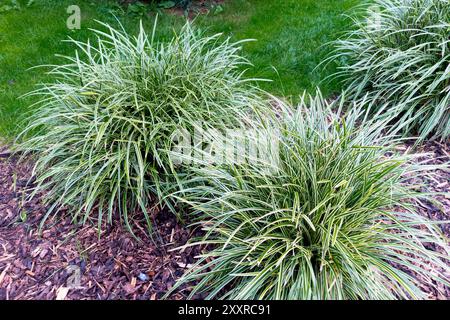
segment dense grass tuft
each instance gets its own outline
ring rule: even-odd
[[[198,279],[192,294],[207,293],[207,298],[253,299],[371,299],[424,298],[424,294],[417,285],[416,278],[405,270],[449,284],[443,269],[448,271],[448,244],[437,225],[416,214],[413,204],[415,200],[427,195],[416,193],[417,188],[405,181],[434,168],[416,163],[418,155],[399,155],[396,149],[402,141],[392,136],[383,134],[384,123],[369,121],[360,104],[355,104],[351,112],[341,117],[344,101],[329,103],[318,97],[304,98],[296,110],[279,103],[280,115],[280,137],[278,171],[266,170],[268,163],[253,161],[236,166],[218,168],[206,167],[197,170],[197,174],[203,177],[204,183],[185,190],[184,200],[196,209],[195,216],[206,233],[203,239],[188,245],[209,245],[211,249],[200,257],[198,261],[174,287]],[[428,249],[431,244],[441,248],[444,255]]]
[[[257,89],[250,84],[250,79],[243,79],[242,66],[248,62],[240,56],[241,42],[233,43],[228,39],[220,40],[220,35],[204,36],[187,24],[170,42],[158,43],[141,28],[137,37],[131,37],[123,30],[116,30],[103,23],[103,30],[93,30],[97,40],[95,45],[71,40],[78,50],[74,57],[65,57],[69,63],[52,67],[50,74],[56,80],[29,94],[39,97],[28,126],[21,136],[21,144],[17,147],[36,160],[34,171],[37,178],[35,192],[45,191],[47,204],[51,205],[48,215],[64,207],[69,207],[74,219],[80,219],[84,222],[93,217],[95,211],[99,227],[105,219],[111,223],[115,217],[120,217],[131,230],[129,213],[139,210],[144,213],[149,229],[151,225],[147,211],[162,198],[166,188],[176,187],[180,168],[176,168],[167,151],[171,149],[174,132],[178,129],[192,130],[195,123],[204,122],[216,128],[239,125],[241,116],[260,104]]]
[[[349,33],[348,38],[337,42],[334,58],[345,62],[339,75],[346,77],[349,92],[353,98],[360,98],[368,94],[369,102],[377,108],[387,108],[388,114],[395,117],[398,124],[405,132],[414,133],[418,131],[421,141],[429,136],[445,139],[450,136],[450,2],[446,0],[376,0],[367,11],[365,20],[355,21],[357,29]]]

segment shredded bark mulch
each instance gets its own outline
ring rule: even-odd
[[[421,158],[420,161],[424,161],[424,164],[429,165],[445,165],[446,168],[442,170],[438,170],[432,175],[423,175],[421,181],[410,181],[413,183],[418,182],[422,182],[425,186],[420,189],[424,192],[443,193],[449,193],[449,194],[435,196],[434,198],[440,202],[440,205],[429,203],[419,203],[418,206],[420,213],[424,216],[432,220],[439,221],[450,221],[450,165],[450,139],[445,142],[430,142],[417,151],[428,155]],[[441,224],[441,228],[444,234],[448,237],[450,237],[450,224],[446,223],[447,224]]]
[[[200,253],[200,248],[188,248],[183,252],[170,250],[186,243],[190,238],[198,235],[195,230],[191,230],[178,223],[174,215],[164,210],[158,213],[155,218],[159,236],[150,239],[143,234],[139,235],[141,241],[137,242],[130,233],[119,225],[109,226],[104,230],[99,241],[97,229],[89,225],[84,226],[74,225],[69,217],[56,216],[50,217],[40,232],[39,225],[46,210],[41,204],[38,197],[30,201],[26,201],[26,186],[30,176],[30,166],[18,164],[16,158],[8,158],[8,153],[0,148],[0,300],[11,299],[160,299],[194,261],[194,257]],[[190,287],[184,286],[171,295],[169,299],[183,299],[190,293]]]
[[[73,224],[67,215],[50,216],[40,233],[39,224],[46,211],[38,197],[27,202],[27,186],[30,176],[30,165],[17,163],[17,159],[9,157],[9,152],[0,146],[0,299],[160,299],[182,275],[204,248],[189,248],[182,252],[172,249],[184,244],[193,237],[198,236],[200,231],[190,229],[178,223],[174,215],[164,210],[156,214],[155,218],[159,236],[152,240],[144,236],[144,231],[140,235],[141,241],[137,242],[121,225],[106,226],[99,240],[96,227],[88,225],[82,226]],[[439,205],[423,202],[419,204],[419,213],[433,220],[450,220],[450,197],[445,195],[435,197],[440,201]],[[425,182],[423,191],[450,192],[450,170],[441,170],[438,175],[425,176],[421,181],[411,181],[411,183]],[[426,145],[422,151],[430,152],[426,159],[430,164],[450,162],[450,142],[444,143],[433,142]],[[429,293],[429,299],[450,299],[450,289],[442,285],[432,286],[433,279],[419,279],[422,288]],[[184,286],[175,291],[169,299],[185,299],[192,289],[188,286]],[[450,238],[450,225],[442,225],[442,232]],[[434,272],[430,265],[430,273]]]
[[[418,191],[424,193],[441,193],[432,197],[435,202],[423,200],[415,202],[415,207],[418,213],[432,221],[442,221],[447,222],[439,224],[443,235],[448,242],[450,238],[450,168],[448,165],[450,162],[450,139],[445,142],[428,142],[422,147],[415,151],[425,155],[416,160],[425,165],[444,165],[443,170],[432,171],[423,173],[420,178],[409,179],[408,184],[420,186]],[[428,276],[420,276],[412,270],[404,270],[416,278],[421,289],[428,294],[428,299],[450,300],[450,287],[436,281],[433,277],[438,271],[445,276],[447,281],[450,281],[450,265],[447,264],[447,268],[443,270],[437,266],[431,265],[426,261],[422,261],[423,265],[427,266]],[[449,255],[444,249],[433,244],[426,244],[427,249],[441,253],[444,257]],[[405,145],[405,152],[411,153],[412,145]],[[419,256],[415,258],[420,260]]]

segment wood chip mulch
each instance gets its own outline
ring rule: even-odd
[[[41,204],[39,198],[26,202],[26,186],[30,176],[30,166],[17,164],[17,159],[9,157],[9,152],[0,146],[0,300],[11,299],[160,299],[195,260],[195,257],[205,248],[189,248],[183,252],[169,250],[184,244],[193,237],[199,235],[199,231],[192,230],[178,223],[175,216],[164,210],[157,214],[155,223],[159,228],[158,233],[162,238],[153,240],[143,237],[141,242],[136,242],[130,234],[119,225],[107,226],[99,240],[97,230],[92,225],[81,226],[71,223],[70,218],[59,215],[49,219],[40,233],[39,224],[46,211]],[[419,203],[419,213],[433,220],[450,220],[450,197],[445,195],[435,197],[442,203],[438,207],[435,203]],[[411,183],[426,182],[423,191],[450,192],[450,170],[441,170],[438,175],[425,176],[421,181],[411,181]],[[428,143],[422,151],[430,152],[427,158],[429,164],[450,162],[450,142],[444,143]],[[430,279],[418,279],[423,289],[428,292],[430,299],[450,299],[450,289],[443,286],[430,286]],[[169,299],[185,299],[192,288],[184,286],[172,294]],[[442,232],[450,239],[450,225],[442,225]]]
[[[445,142],[429,142],[415,151],[425,155],[416,160],[425,165],[443,165],[442,170],[432,171],[423,173],[420,178],[416,178],[408,179],[408,184],[420,186],[419,191],[423,193],[441,193],[432,197],[437,202],[426,201],[422,200],[414,204],[419,214],[433,221],[445,221],[439,225],[443,235],[447,241],[447,246],[450,239],[450,183],[450,139]],[[427,299],[450,300],[450,287],[436,281],[432,277],[438,271],[446,277],[447,282],[450,282],[450,266],[447,258],[447,268],[444,270],[436,266],[431,265],[425,261],[421,262],[427,266],[428,276],[422,277],[410,270],[405,270],[417,279],[420,287],[428,295]],[[442,248],[431,244],[426,244],[427,249],[436,251],[447,257],[449,253]],[[411,153],[412,144],[406,144],[404,152]]]
[[[190,248],[183,252],[169,250],[184,244],[198,233],[178,223],[174,215],[163,210],[155,217],[159,236],[153,240],[143,237],[141,242],[137,242],[128,231],[119,226],[109,226],[103,232],[99,241],[97,229],[92,226],[78,226],[71,223],[70,218],[51,217],[39,233],[39,224],[46,211],[40,203],[38,198],[27,202],[24,191],[30,176],[30,168],[25,165],[18,165],[17,160],[8,158],[8,152],[0,148],[0,300],[11,299],[143,299],[159,300],[193,262],[200,252],[200,248]],[[169,299],[183,299],[190,293],[190,287],[184,286],[171,295]]]

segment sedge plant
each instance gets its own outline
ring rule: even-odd
[[[77,48],[75,55],[63,57],[67,63],[50,67],[50,75],[55,79],[29,94],[39,97],[31,116],[27,119],[28,125],[20,137],[17,148],[24,156],[35,160],[34,175],[36,179],[33,195],[43,192],[44,200],[49,209],[43,221],[51,214],[59,212],[61,208],[68,208],[75,222],[98,221],[99,231],[102,223],[119,219],[132,231],[132,214],[140,211],[151,229],[150,206],[167,205],[175,212],[174,204],[168,200],[161,203],[166,190],[178,187],[183,168],[176,166],[169,153],[174,143],[174,132],[180,129],[190,131],[198,124],[214,127],[239,126],[242,118],[261,104],[257,88],[243,75],[248,61],[239,54],[242,42],[232,42],[228,39],[222,39],[220,34],[208,36],[196,30],[188,23],[167,42],[155,41],[156,21],[152,33],[148,34],[141,24],[138,36],[130,36],[123,28],[118,30],[102,22],[98,30],[93,30],[95,42],[68,41]]]
[[[354,19],[356,28],[343,39],[336,42],[336,48],[330,59],[338,60],[342,63],[341,70],[335,75],[344,78],[350,99],[365,99],[372,109],[385,109],[385,114],[394,118],[396,126],[402,128],[404,133],[419,136],[419,142],[427,138],[447,139],[450,134],[450,2],[446,0],[374,0],[365,13],[365,19]]]
[[[197,168],[197,177],[203,177],[203,184],[197,178],[193,186],[185,190],[181,199],[194,207],[193,222],[204,230],[204,236],[182,247],[201,245],[209,248],[177,283],[174,288],[187,283],[194,283],[191,295],[203,294],[209,299],[380,299],[412,298],[417,299],[426,297],[416,279],[417,274],[424,279],[449,285],[449,254],[448,242],[438,225],[417,213],[414,204],[420,199],[428,198],[427,192],[419,192],[420,187],[407,181],[437,167],[420,163],[418,155],[399,153],[403,140],[385,132],[387,120],[374,122],[363,108],[364,103],[354,105],[348,113],[344,114],[344,99],[328,103],[319,95],[311,97],[304,96],[296,109],[277,102],[277,118],[260,130],[263,136],[275,127],[279,135],[278,147],[269,149],[277,154],[270,157],[255,157],[239,164],[230,163],[222,166],[202,166]],[[440,249],[435,251],[428,248],[433,245]]]

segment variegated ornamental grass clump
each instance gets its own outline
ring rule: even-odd
[[[416,278],[417,274],[449,286],[449,255],[448,241],[442,233],[439,226],[416,213],[414,206],[416,200],[428,197],[406,181],[436,168],[419,162],[420,155],[399,154],[396,150],[403,140],[383,133],[387,123],[369,120],[361,104],[354,104],[349,113],[342,116],[343,100],[328,103],[319,96],[304,98],[296,110],[279,102],[281,115],[278,125],[280,132],[277,170],[268,167],[269,163],[252,160],[242,164],[219,167],[200,167],[196,174],[204,179],[201,185],[197,177],[194,187],[184,190],[183,200],[197,209],[193,216],[205,231],[204,237],[188,245],[210,245],[211,250],[203,254],[198,261],[180,280],[176,286],[196,280],[192,295],[202,292],[209,298],[250,299],[374,299],[423,298],[427,295],[422,292]],[[435,245],[439,250],[429,250],[429,245]]]
[[[340,60],[343,64],[339,73],[346,81],[351,98],[358,99],[367,95],[369,104],[385,109],[387,115],[395,117],[396,124],[406,132],[414,135],[418,134],[421,140],[429,137],[447,139],[450,135],[450,0],[374,0],[365,15],[366,19],[355,19],[356,28],[345,39],[337,41],[335,53],[332,58]]]
[[[243,77],[243,67],[249,63],[240,55],[241,42],[233,43],[228,39],[221,39],[221,35],[207,36],[193,29],[189,23],[168,42],[157,42],[154,38],[157,22],[151,35],[141,26],[138,36],[132,37],[123,30],[116,30],[104,23],[99,30],[93,30],[96,42],[69,41],[78,49],[74,57],[64,57],[68,63],[51,67],[50,75],[54,77],[54,82],[43,86],[31,94],[39,98],[28,126],[22,134],[17,148],[35,159],[36,192],[45,191],[45,199],[50,208],[47,215],[57,212],[61,207],[69,207],[74,219],[80,221],[97,220],[99,226],[105,221],[112,222],[115,217],[122,220],[131,230],[130,215],[138,211],[144,213],[149,229],[152,225],[147,210],[164,198],[165,189],[176,188],[182,178],[168,154],[172,146],[174,132],[178,129],[192,130],[193,126],[204,121],[204,125],[216,128],[241,125],[241,118],[262,104],[257,89],[251,84],[251,80]]]

